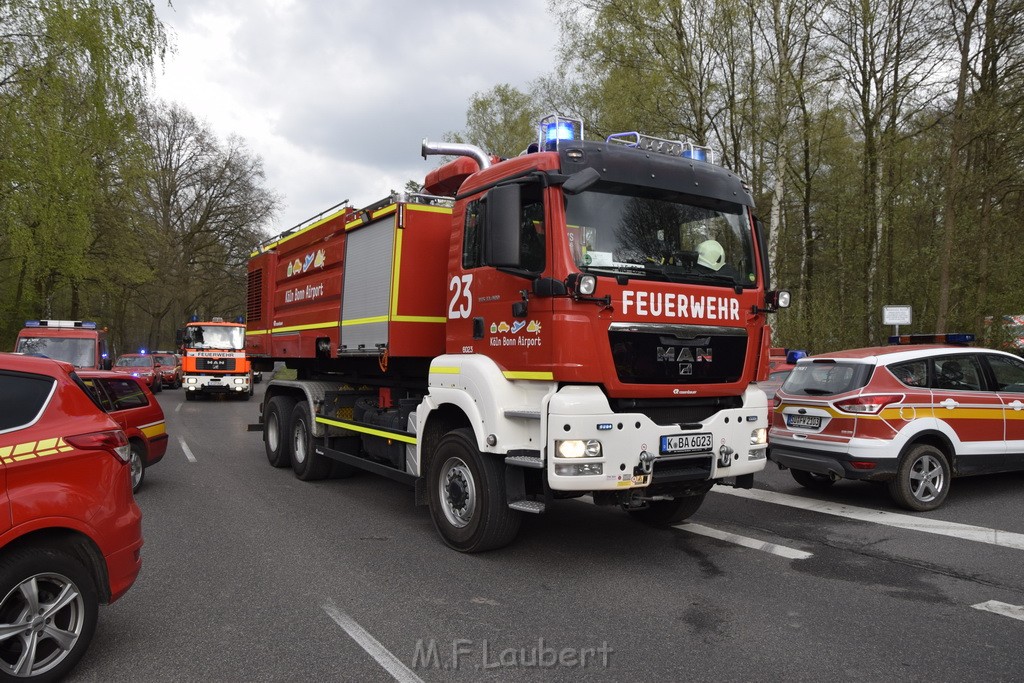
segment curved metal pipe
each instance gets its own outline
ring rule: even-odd
[[[459,143],[435,142],[430,142],[425,137],[422,141],[421,153],[424,159],[429,155],[441,155],[466,156],[476,159],[481,171],[491,166],[491,161],[489,155],[482,149],[474,145]]]

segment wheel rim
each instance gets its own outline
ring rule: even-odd
[[[0,606],[0,669],[11,676],[24,677],[42,674],[54,668],[70,654],[81,637],[86,618],[85,602],[76,585],[65,576],[55,573],[35,574],[24,580],[7,595]]]
[[[278,417],[276,413],[269,413],[267,420],[266,431],[268,447],[272,453],[276,453],[279,449],[280,437],[280,427]]]
[[[305,427],[303,421],[300,420],[296,422],[293,435],[293,456],[296,463],[301,464],[305,462],[307,454],[306,449]]]
[[[932,455],[924,455],[914,462],[910,472],[910,484],[911,492],[915,499],[923,503],[933,502],[944,490],[945,480],[945,473],[940,461]]]
[[[451,457],[444,463],[439,481],[439,497],[445,517],[452,526],[459,528],[464,528],[471,522],[477,505],[477,496],[475,482],[471,471],[468,466],[461,458]]]
[[[142,479],[143,465],[143,460],[141,454],[136,447],[133,446],[131,450],[130,459],[131,474],[133,490],[138,487]]]

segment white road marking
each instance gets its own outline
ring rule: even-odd
[[[176,413],[180,411],[180,410],[184,404],[184,403],[179,402],[175,409],[175,411]]]
[[[793,495],[757,489],[719,488],[713,490],[719,493],[770,503],[783,505],[809,511],[900,528],[956,538],[1013,549],[1024,550],[1024,534],[928,518],[906,514],[895,513],[815,500]]]
[[[719,530],[699,524],[691,523],[684,523],[672,527],[688,532],[725,541],[749,548],[766,552],[789,559],[807,559],[814,556],[811,553],[780,545]]]
[[[196,463],[197,461],[195,457],[183,439],[179,439],[180,446],[185,454],[186,458],[191,462]]]
[[[328,601],[320,607],[358,644],[398,681],[402,683],[423,683],[420,678],[394,655],[332,602]]]
[[[763,551],[790,559],[808,559],[814,554],[784,546],[711,528],[704,525],[686,522],[673,526],[673,528],[733,543],[741,546]],[[578,499],[583,502],[594,504],[592,496],[586,495]]]
[[[991,612],[1003,616],[1019,620],[1024,621],[1024,606],[1019,606],[1001,602],[999,601],[991,600],[986,602],[973,605],[972,607],[979,610]]]

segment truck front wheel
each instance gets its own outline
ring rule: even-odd
[[[672,500],[651,501],[647,508],[629,511],[631,516],[638,520],[655,527],[666,527],[680,522],[695,514],[702,504],[706,494],[702,494],[679,497]]]
[[[289,424],[295,404],[295,400],[287,396],[273,396],[267,404],[264,420],[264,434],[265,448],[268,461],[273,467],[287,467],[291,462],[290,437],[288,433]]]
[[[295,405],[292,411],[291,420],[291,461],[293,470],[297,478],[304,481],[320,480],[328,476],[332,469],[332,461],[326,457],[315,452],[314,445],[312,416],[308,401],[302,401]]]
[[[505,494],[505,465],[501,458],[479,452],[472,430],[464,428],[450,432],[441,439],[432,459],[428,476],[429,488],[429,506],[435,526],[447,545],[462,552],[479,552],[505,546],[516,537],[521,523],[521,513],[508,507]]]

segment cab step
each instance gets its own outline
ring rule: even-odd
[[[519,500],[508,503],[509,508],[523,512],[535,514],[542,514],[545,510],[545,503],[539,501],[527,500]]]

